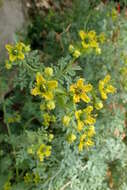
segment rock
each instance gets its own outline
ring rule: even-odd
[[[5,48],[5,44],[10,43],[12,43],[14,40],[14,36],[15,32],[22,30],[27,21],[27,18],[26,9],[24,5],[25,0],[0,0],[0,63],[5,57],[6,53]]]

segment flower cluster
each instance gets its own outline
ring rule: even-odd
[[[105,100],[108,98],[108,94],[112,93],[110,94],[112,94],[116,92],[116,90],[110,83],[110,79],[111,79],[110,75],[106,75],[104,79],[99,81],[99,91],[101,95],[101,97],[104,101]]]
[[[80,39],[81,37],[82,43],[81,41],[82,46],[85,50],[90,49],[95,49],[96,51],[96,53],[100,54],[101,53],[101,49],[99,48],[99,44],[97,38],[96,32],[94,31],[84,32],[82,29],[79,33]]]
[[[89,148],[87,147],[94,145],[94,143],[92,139],[93,135],[94,137],[95,132],[94,125],[96,121],[96,120],[92,113],[93,109],[93,107],[91,106],[87,106],[86,108],[82,110],[78,110],[75,112],[75,116],[77,123],[77,132],[78,130],[81,133],[79,147],[78,147],[80,152],[81,151],[82,151],[84,147],[85,147]],[[82,130],[83,132],[82,134],[81,132]]]
[[[94,111],[94,107],[90,104],[92,104],[92,91],[94,90],[91,84],[85,84],[83,78],[79,78],[76,83],[70,85],[70,95],[72,96],[72,100],[74,105],[74,112],[64,115],[64,117],[62,119],[63,125],[67,127],[68,134],[67,136],[67,140],[70,144],[74,142],[76,139],[79,140],[79,146],[78,144],[79,151],[82,151],[84,147],[88,147],[94,145],[92,138],[94,136],[95,132],[94,125],[96,121],[94,114],[92,112]],[[82,100],[82,107],[84,102],[84,106],[85,105],[83,109],[81,109],[81,102]],[[80,106],[80,110],[79,108]]]
[[[26,173],[24,177],[24,181],[26,184],[30,183],[34,183],[36,186],[40,181],[40,177],[38,173],[37,172],[35,173],[30,174],[32,173]]]
[[[85,30],[81,30],[80,29],[79,34],[81,40],[81,44],[80,46],[76,48],[72,45],[69,46],[69,51],[72,53],[73,57],[77,58],[81,56],[80,55],[84,53],[89,52],[92,50],[96,52],[96,54],[101,54],[101,49],[99,45],[99,43],[103,44],[105,40],[105,35],[106,34],[102,33],[99,35],[97,35],[95,31],[92,30],[88,32],[83,31]]]
[[[51,78],[53,75],[53,69],[49,67],[46,67],[43,74],[42,75],[39,71],[36,75],[36,80],[35,87],[31,90],[31,94],[35,96],[39,96],[43,99],[41,100],[45,99],[44,100],[40,106],[40,110],[42,111],[43,115],[43,124],[45,127],[49,127],[50,124],[55,122],[56,119],[54,115],[49,114],[50,111],[55,109],[55,102],[54,100],[55,90],[58,86],[58,82],[56,80],[52,80]]]
[[[28,46],[21,42],[19,42],[15,45],[12,45],[8,44],[5,46],[8,52],[9,58],[9,60],[6,60],[5,65],[6,68],[9,69],[12,67],[12,63],[15,62],[24,60],[25,56],[26,53],[30,51],[30,47],[28,44]]]
[[[86,108],[82,110],[78,110],[75,112],[75,116],[77,121],[77,127],[78,131],[81,131],[82,130],[84,126],[91,125],[93,125],[96,121],[94,117],[92,116],[91,112],[93,111],[93,107],[91,106],[87,106]]]
[[[42,162],[43,161],[45,157],[49,157],[51,154],[51,146],[45,145],[46,144],[41,144],[38,150],[37,151],[37,155],[40,161]]]

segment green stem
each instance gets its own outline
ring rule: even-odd
[[[10,143],[12,147],[13,153],[15,160],[16,163],[16,150],[13,144],[11,138],[12,140],[12,136],[9,124],[6,120],[6,107],[5,103],[3,103],[3,107],[4,117],[4,123],[6,124],[9,138],[10,139]],[[18,179],[19,174],[18,169],[19,168],[15,167],[16,171],[16,176]]]

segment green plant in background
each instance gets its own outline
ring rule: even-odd
[[[123,11],[120,16],[113,3],[105,5],[99,2],[92,2],[85,0],[75,0],[71,12],[69,12],[71,25],[68,32],[60,31],[64,49],[63,56],[61,50],[56,53],[54,43],[51,37],[47,50],[43,47],[44,57],[47,57],[47,52],[52,52],[52,58],[42,62],[42,57],[39,56],[36,50],[32,51],[29,46],[21,42],[11,45],[6,45],[9,59],[5,61],[5,68],[11,72],[15,71],[13,78],[13,83],[10,90],[5,96],[1,98],[1,111],[0,158],[0,187],[4,190],[30,189],[35,190],[72,190],[70,189],[79,190],[127,190],[127,155],[126,124],[126,102],[127,98],[126,91],[126,18]],[[48,22],[50,29],[54,24],[51,18]],[[41,38],[35,31],[37,41]],[[66,26],[70,25],[64,20]],[[50,47],[51,42],[54,48]],[[39,49],[40,45],[36,44]],[[52,63],[48,62],[52,59]]]

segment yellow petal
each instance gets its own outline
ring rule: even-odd
[[[47,85],[49,89],[54,89],[58,86],[58,82],[55,80],[51,80],[53,81],[49,81],[48,80]]]
[[[85,113],[90,114],[93,110],[93,106],[89,106],[83,110]]]
[[[78,88],[82,88],[84,85],[84,80],[85,79],[81,78],[77,81],[77,86]]]
[[[80,102],[80,95],[76,94],[74,94],[73,99],[74,103],[76,103]]]
[[[80,152],[83,151],[83,146],[84,146],[83,142],[80,142],[78,148],[78,149]]]
[[[106,84],[110,81],[111,77],[109,74],[107,75],[106,75],[103,81],[105,82],[103,83],[107,83]]]
[[[17,56],[19,60],[24,60],[25,57],[24,54],[20,52],[19,54],[18,52],[18,56]]]
[[[74,92],[73,93],[75,92],[76,85],[74,84],[73,83],[70,87],[70,92]]]
[[[83,41],[81,43],[83,48],[86,49],[88,49],[90,46],[91,45],[87,44]]]
[[[9,58],[10,62],[12,62],[16,61],[17,57],[15,55],[11,54],[10,53]]]
[[[54,97],[53,93],[50,91],[46,91],[48,92],[42,93],[42,97],[43,97],[47,100],[52,100]]]
[[[96,119],[90,116],[89,115],[85,121],[84,121],[86,125],[91,125],[95,124],[96,120]]]
[[[81,96],[81,98],[84,102],[89,103],[90,102],[90,98],[85,94],[87,93],[82,93]]]
[[[91,146],[95,145],[94,144],[93,140],[92,142],[91,139],[89,139],[84,143],[86,147]]]
[[[13,46],[9,44],[8,43],[5,47],[8,51],[9,52],[12,50]]]
[[[103,91],[102,90],[101,95],[102,99],[105,100],[108,98],[106,93]]]
[[[79,120],[82,113],[82,110],[78,110],[76,111],[75,112],[75,116],[77,120]]]
[[[31,94],[35,96],[40,95],[40,92],[38,88],[36,87],[31,90]]]
[[[84,125],[84,123],[82,121],[78,120],[77,125],[77,130],[80,131],[83,129]]]
[[[82,41],[83,40],[86,38],[87,34],[82,30],[80,30],[79,35]]]
[[[115,93],[116,91],[116,90],[112,85],[108,85],[106,89],[106,92],[109,93]]]
[[[91,91],[93,87],[92,86],[91,84],[86,84],[88,85],[84,85],[83,90],[83,91],[87,92]]]
[[[42,75],[40,75],[42,74],[38,72],[36,75],[37,86],[38,85],[40,85],[45,83],[46,82]]]

